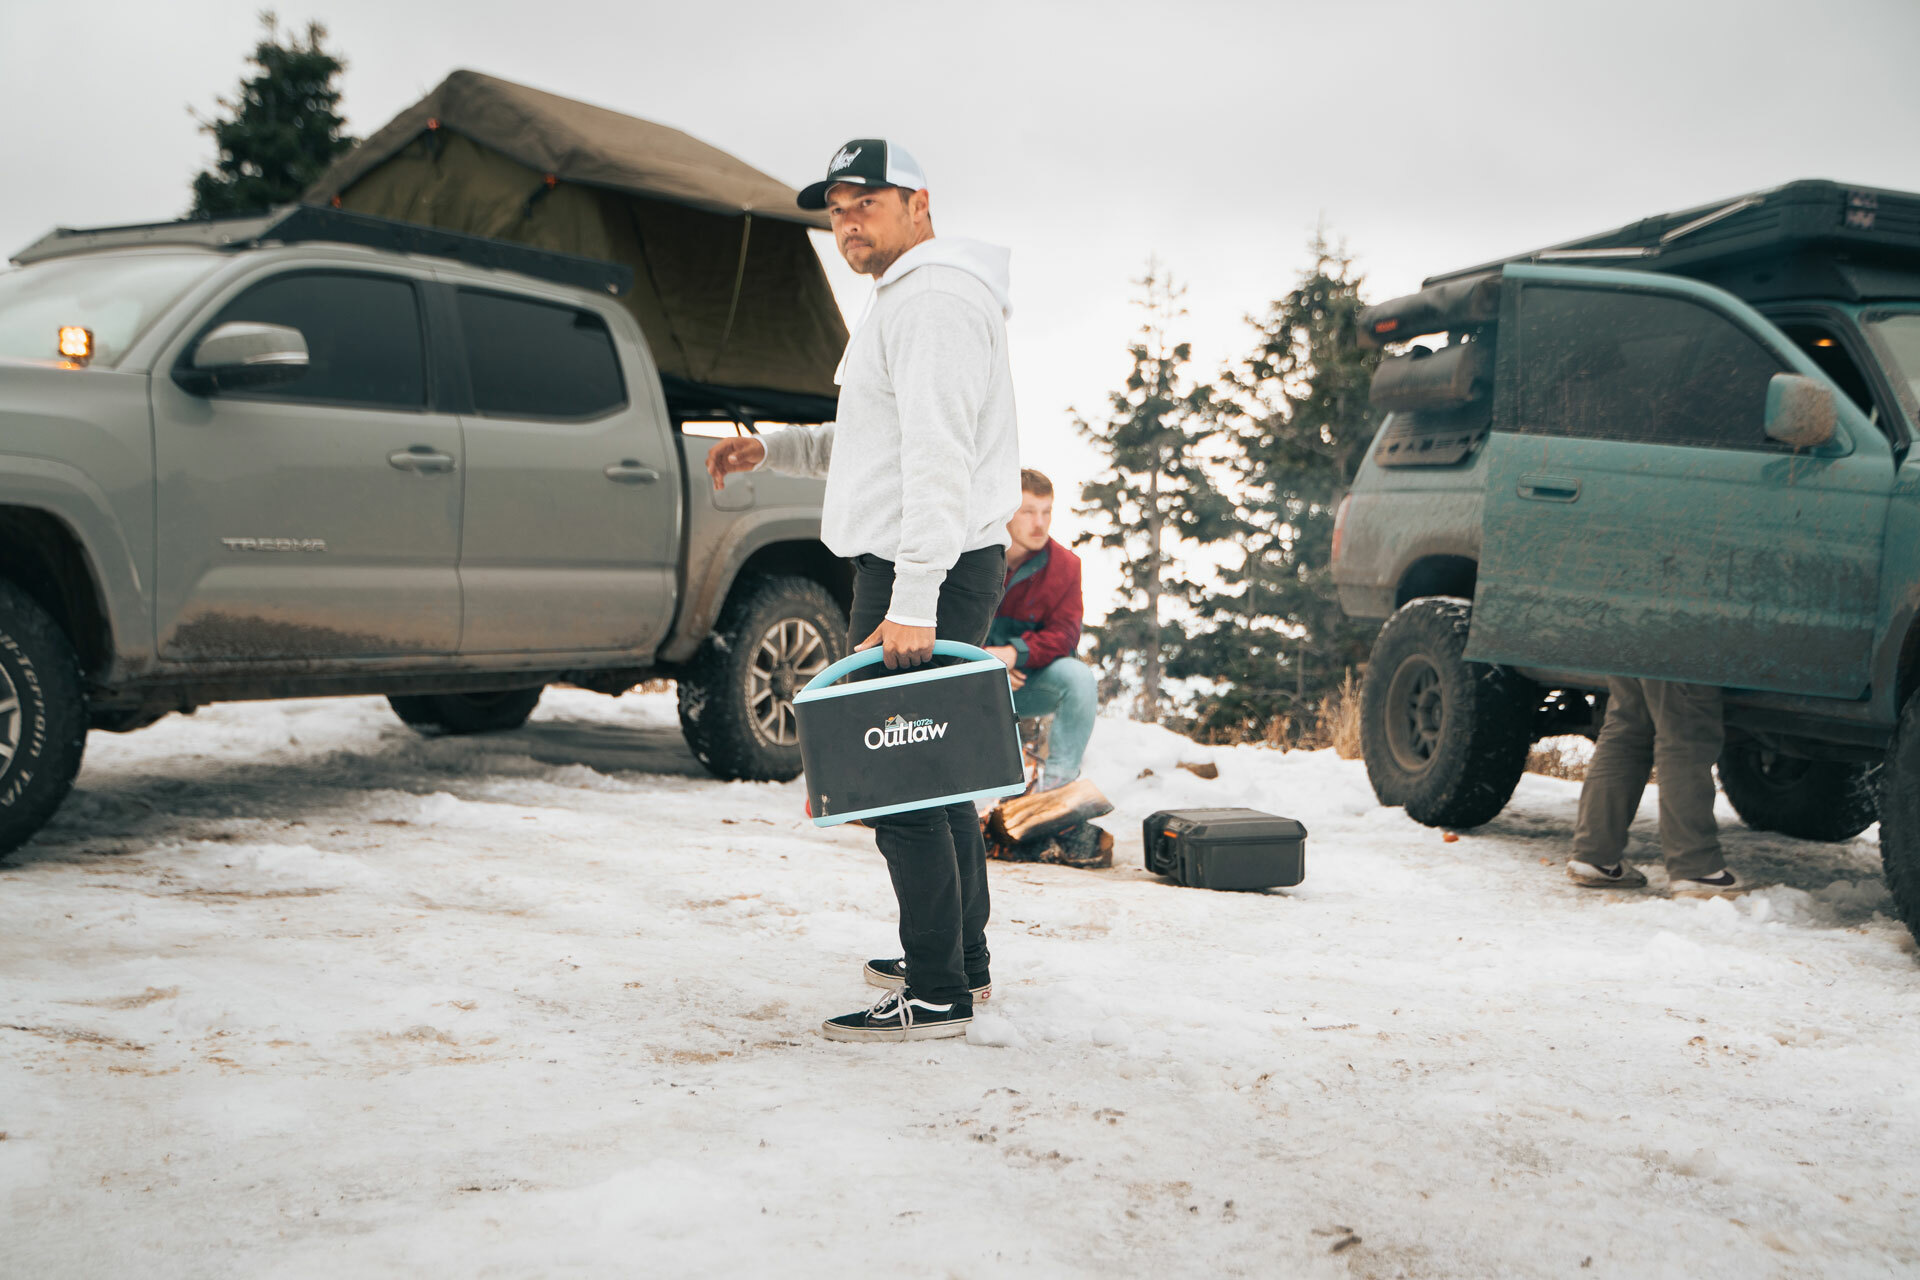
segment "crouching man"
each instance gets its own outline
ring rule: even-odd
[[[1034,469],[1021,470],[1022,505],[1007,526],[1010,538],[1004,594],[990,629],[986,648],[1010,668],[1016,714],[1021,718],[1053,716],[1047,754],[1036,791],[1053,790],[1077,779],[1097,714],[1096,679],[1092,670],[1072,656],[1080,640],[1083,612],[1080,560],[1069,550],[1049,536],[1054,502],[1051,480]]]

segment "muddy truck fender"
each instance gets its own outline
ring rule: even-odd
[[[845,608],[851,605],[851,571],[845,561],[833,555],[819,539],[823,483],[764,471],[729,477],[725,490],[713,491],[705,469],[705,457],[714,440],[696,436],[680,437],[681,479],[686,488],[681,581],[675,619],[656,656],[661,667],[676,667],[692,660],[713,632],[731,596],[744,584],[761,577],[794,576],[818,582]]]
[[[153,629],[146,589],[153,557],[150,417],[145,377],[99,370],[85,370],[85,396],[79,396],[73,373],[50,366],[0,361],[0,514],[0,577],[15,583],[52,616],[68,636],[89,683],[110,683],[146,672],[153,664]]]

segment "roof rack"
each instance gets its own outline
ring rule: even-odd
[[[1752,299],[1811,289],[1864,299],[1890,289],[1903,295],[1913,289],[1912,273],[1920,270],[1920,195],[1816,180],[1799,180],[1778,187],[1644,219],[1610,231],[1427,278],[1425,287],[1497,270],[1508,263],[1535,262],[1626,267],[1698,277]]]
[[[153,245],[184,245],[226,250],[248,249],[271,243],[331,242],[448,259],[475,266],[511,271],[532,277],[618,296],[630,291],[634,276],[631,267],[586,257],[312,204],[291,204],[254,217],[212,220],[197,220],[86,229],[57,228],[11,258],[16,265],[92,251]]]

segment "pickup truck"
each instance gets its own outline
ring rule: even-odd
[[[1375,371],[1372,402],[1387,414],[1336,520],[1335,582],[1350,616],[1385,619],[1365,672],[1362,748],[1378,798],[1431,825],[1466,827],[1490,821],[1508,801],[1536,738],[1597,729],[1608,674],[1707,683],[1728,691],[1721,787],[1748,826],[1816,840],[1846,840],[1880,820],[1882,857],[1897,909],[1920,934],[1920,456],[1920,195],[1807,181],[1650,219],[1601,235],[1427,280],[1421,292],[1364,311],[1361,342],[1394,350]]]
[[[562,682],[616,695],[651,677],[677,680],[683,734],[697,757],[721,778],[787,779],[801,770],[792,692],[844,653],[850,572],[819,540],[820,483],[759,473],[713,492],[702,469],[709,440],[687,434],[693,420],[718,417],[751,431],[757,410],[739,398],[664,387],[635,319],[617,300],[631,273],[618,265],[322,208],[294,206],[260,218],[50,233],[0,274],[0,853],[18,846],[48,820],[72,785],[89,729],[128,731],[214,701],[384,693],[401,719],[429,733],[511,729],[527,719],[546,685]]]

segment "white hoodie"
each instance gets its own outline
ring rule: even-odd
[[[1017,431],[1006,334],[1009,250],[975,241],[937,237],[908,249],[876,282],[870,303],[850,338],[842,365],[838,420],[824,426],[788,429],[765,436],[766,468],[827,479],[821,534],[828,548],[843,558],[869,553],[894,563],[895,579],[887,619],[903,625],[933,626],[943,578],[962,553],[1009,542],[1006,525],[1021,504]]]

